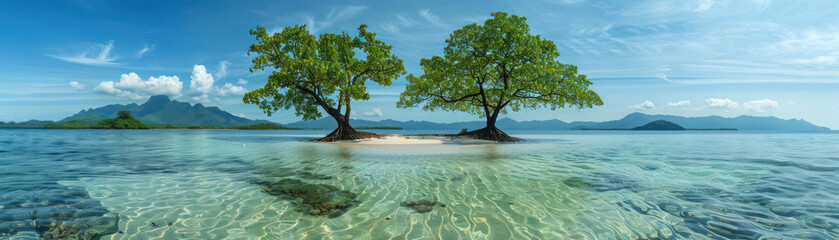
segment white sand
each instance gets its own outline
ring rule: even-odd
[[[456,148],[473,147],[488,144],[492,144],[496,142],[483,140],[462,138],[457,138],[445,136],[431,136],[409,135],[385,135],[380,137],[349,141],[341,141],[335,142],[335,144],[357,146],[362,147],[385,148],[414,149],[448,148]]]

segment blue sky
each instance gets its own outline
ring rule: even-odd
[[[589,120],[598,121],[618,119],[631,112],[693,116],[719,115],[728,117],[748,115],[803,119],[835,130],[839,127],[839,51],[839,5],[834,1],[717,1],[713,0],[675,1],[662,0],[636,1],[545,0],[541,1],[389,1],[352,2],[334,1],[263,2],[203,1],[192,3],[177,1],[2,1],[0,10],[0,121],[21,121],[29,119],[58,120],[84,109],[115,103],[142,103],[152,94],[166,94],[178,100],[217,106],[236,115],[287,123],[299,120],[292,111],[280,112],[268,118],[256,106],[241,104],[241,93],[263,86],[267,73],[250,73],[247,47],[255,41],[247,32],[258,25],[280,30],[285,26],[304,24],[317,33],[347,31],[353,33],[359,24],[365,23],[402,58],[409,73],[421,73],[418,60],[441,54],[448,34],[464,25],[485,20],[491,12],[500,11],[527,17],[533,33],[555,42],[561,54],[560,61],[579,66],[580,72],[587,75],[606,104],[592,109],[530,110],[505,115],[518,120],[562,119],[566,121]],[[446,112],[425,112],[418,109],[396,109],[395,103],[405,84],[404,76],[389,87],[370,86],[371,101],[354,103],[355,117],[362,119],[427,120],[441,122],[476,120],[474,115]]]

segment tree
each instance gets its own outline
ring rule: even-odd
[[[584,75],[579,75],[576,66],[561,63],[556,59],[560,56],[553,41],[541,39],[540,35],[532,35],[526,22],[526,18],[497,11],[482,25],[473,23],[453,32],[446,41],[447,45],[444,50],[444,56],[434,56],[430,59],[421,59],[421,65],[425,73],[418,77],[412,74],[407,77],[408,83],[397,104],[401,108],[414,107],[422,105],[423,110],[431,111],[438,110],[467,112],[486,118],[487,124],[485,128],[463,134],[475,138],[506,142],[522,141],[510,136],[496,128],[495,124],[499,114],[506,114],[508,110],[515,111],[526,109],[549,108],[553,110],[570,106],[581,108],[602,105],[602,101],[596,93],[588,88],[591,84]]]
[[[358,35],[354,37],[345,32],[339,34],[325,33],[317,37],[310,33],[304,25],[286,27],[279,33],[269,34],[264,27],[259,26],[250,32],[258,42],[251,45],[247,54],[255,54],[250,71],[269,69],[274,69],[265,86],[245,94],[242,102],[258,105],[268,116],[282,108],[287,109],[294,108],[297,116],[301,116],[305,120],[312,120],[322,117],[321,110],[335,119],[339,127],[319,141],[349,140],[370,137],[376,134],[357,131],[349,124],[352,100],[369,100],[366,85],[367,79],[383,86],[389,86],[393,80],[406,73],[402,61],[390,52],[392,47],[377,39],[375,33],[367,31],[367,25],[363,24],[358,27]]]
[[[133,119],[133,117],[130,113],[130,111],[124,110],[117,112],[118,117],[116,118],[121,119]]]

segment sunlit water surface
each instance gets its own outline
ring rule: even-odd
[[[0,129],[0,238],[33,239],[49,234],[76,233],[69,230],[55,230],[55,225],[73,221],[95,227],[86,236],[106,235],[101,239],[634,239],[737,239],[780,238],[839,239],[839,133],[683,132],[679,133],[600,131],[509,132],[529,142],[516,144],[460,145],[420,148],[340,145],[306,142],[328,131],[160,130],[134,131],[108,130],[26,130]],[[330,185],[357,195],[356,203],[340,216],[312,216],[292,198],[267,194],[259,181],[278,181],[287,177],[309,183]],[[438,201],[430,212],[420,213],[400,203],[419,200]]]

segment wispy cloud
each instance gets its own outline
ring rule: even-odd
[[[440,22],[440,17],[433,14],[430,9],[420,9],[419,11],[419,15],[428,22],[433,25],[440,26],[444,26],[446,25]]]
[[[303,16],[306,20],[306,25],[310,32],[316,33],[329,27],[337,23],[351,18],[358,14],[366,8],[366,6],[348,6],[340,9],[334,7],[324,18],[320,19],[316,19],[312,16]],[[282,31],[282,27],[272,29],[273,32],[278,32]]]
[[[120,65],[120,63],[113,62],[119,59],[115,56],[110,56],[110,53],[114,46],[114,41],[112,40],[106,44],[96,45],[91,47],[79,55],[74,56],[70,56],[46,55],[54,58],[65,61],[79,64],[101,66],[116,65]]]
[[[790,61],[797,64],[802,64],[807,65],[811,64],[820,65],[832,65],[836,64],[839,59],[835,56],[817,56],[817,57],[802,59],[797,59]]]
[[[699,2],[699,6],[695,9],[693,10],[696,12],[704,12],[710,9],[714,4],[714,0],[700,0]]]
[[[156,45],[152,44],[153,45],[145,44],[145,46],[137,52],[137,58],[141,58],[147,53],[153,51]]]
[[[753,2],[757,5],[759,9],[764,10],[770,7],[772,1],[770,0],[753,0]]]
[[[70,87],[75,90],[80,91],[84,90],[85,86],[85,85],[80,83],[76,81],[73,81],[69,82]]]
[[[218,70],[216,73],[216,77],[219,79],[221,79],[227,76],[228,76],[228,67],[230,66],[231,62],[228,60],[224,60],[219,63]]]

